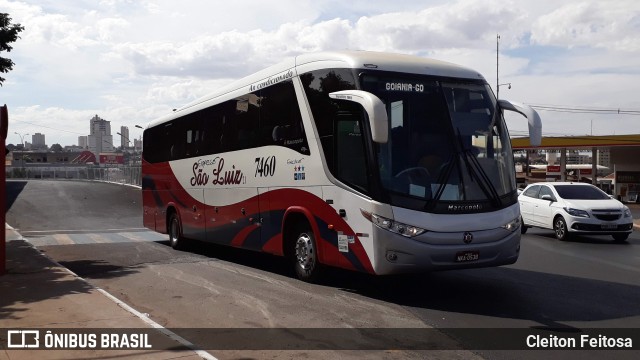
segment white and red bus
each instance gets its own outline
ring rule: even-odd
[[[513,264],[519,256],[521,225],[512,152],[502,110],[515,111],[528,118],[531,142],[538,145],[542,134],[539,115],[528,106],[502,100],[497,101],[485,79],[475,71],[452,64],[413,56],[359,51],[303,54],[237,81],[148,125],[144,132],[142,184],[145,227],[169,235],[171,245],[178,248],[184,239],[193,239],[284,256],[292,260],[299,279],[313,281],[323,266],[332,266],[375,274],[388,274]]]

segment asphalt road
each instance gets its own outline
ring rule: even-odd
[[[441,272],[422,275],[395,277],[375,277],[343,271],[331,271],[320,284],[307,284],[293,279],[286,263],[280,258],[204,244],[194,244],[184,252],[171,250],[163,236],[141,229],[140,190],[118,185],[76,182],[33,181],[8,183],[9,208],[6,220],[40,249],[95,285],[101,287],[168,328],[238,328],[437,328],[447,336],[459,340],[458,328],[562,328],[569,332],[584,328],[640,328],[640,233],[634,232],[626,244],[616,244],[606,237],[589,237],[559,243],[549,231],[531,230],[523,237],[521,256],[517,263],[508,267]],[[605,353],[601,351],[399,351],[255,351],[211,352],[218,358],[298,358],[415,358],[470,359],[474,358],[501,359],[573,358],[577,359],[616,358],[639,358],[639,351],[620,351]]]

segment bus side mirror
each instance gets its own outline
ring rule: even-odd
[[[387,113],[385,105],[378,97],[368,92],[357,90],[346,90],[335,92],[329,94],[330,99],[343,100],[355,102],[361,105],[367,113],[371,130],[372,140],[377,143],[387,143],[388,139],[388,130],[389,126]]]
[[[542,124],[541,119],[538,113],[531,107],[527,105],[515,102],[511,102],[507,100],[500,99],[498,102],[499,105],[502,109],[517,112],[519,113],[528,119],[528,123],[530,144],[533,146],[540,146],[541,142],[542,134]]]

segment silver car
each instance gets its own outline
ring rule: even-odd
[[[528,185],[518,197],[522,219],[521,233],[525,233],[528,227],[537,227],[554,230],[556,238],[560,240],[566,240],[575,235],[584,234],[610,235],[618,242],[625,242],[633,230],[633,220],[629,208],[620,202],[614,199],[595,186],[584,183],[560,182],[545,182]]]

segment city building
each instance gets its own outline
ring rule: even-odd
[[[580,165],[587,164],[591,164],[592,160],[592,158],[591,154],[582,153],[578,150],[568,150],[566,156],[567,158],[566,163],[569,164],[575,164]]]
[[[26,166],[34,164],[56,164],[60,163],[67,164],[72,162],[81,152],[77,151],[54,153],[47,151],[13,151],[11,154],[11,166],[19,167],[20,166]]]
[[[604,166],[608,168],[611,168],[611,153],[610,149],[606,148],[599,148],[598,151],[598,164]]]
[[[40,133],[35,133],[32,137],[32,144],[31,148],[34,149],[46,149],[47,147],[45,139],[45,135]]]
[[[115,152],[115,147],[113,144],[113,137],[111,134],[111,130],[110,121],[105,120],[96,115],[90,120],[90,133],[87,137],[87,142],[88,148],[96,157],[97,160],[101,153],[110,153]]]
[[[134,149],[137,151],[141,151],[142,149],[142,140],[140,139],[134,139]]]
[[[83,149],[87,149],[88,147],[88,137],[86,136],[79,136],[78,139],[78,146]]]
[[[566,164],[577,164],[575,165],[591,164],[592,159],[590,154],[581,153],[580,151],[576,150],[568,150],[566,154]],[[559,164],[560,160],[560,153],[553,151],[548,151],[546,154],[547,163],[551,165],[555,164]]]
[[[79,146],[73,145],[68,145],[63,147],[63,151],[66,152],[81,152],[85,149],[84,148]]]
[[[121,126],[120,131],[120,141],[122,149],[127,148],[130,146],[129,133],[129,128],[125,126]]]

